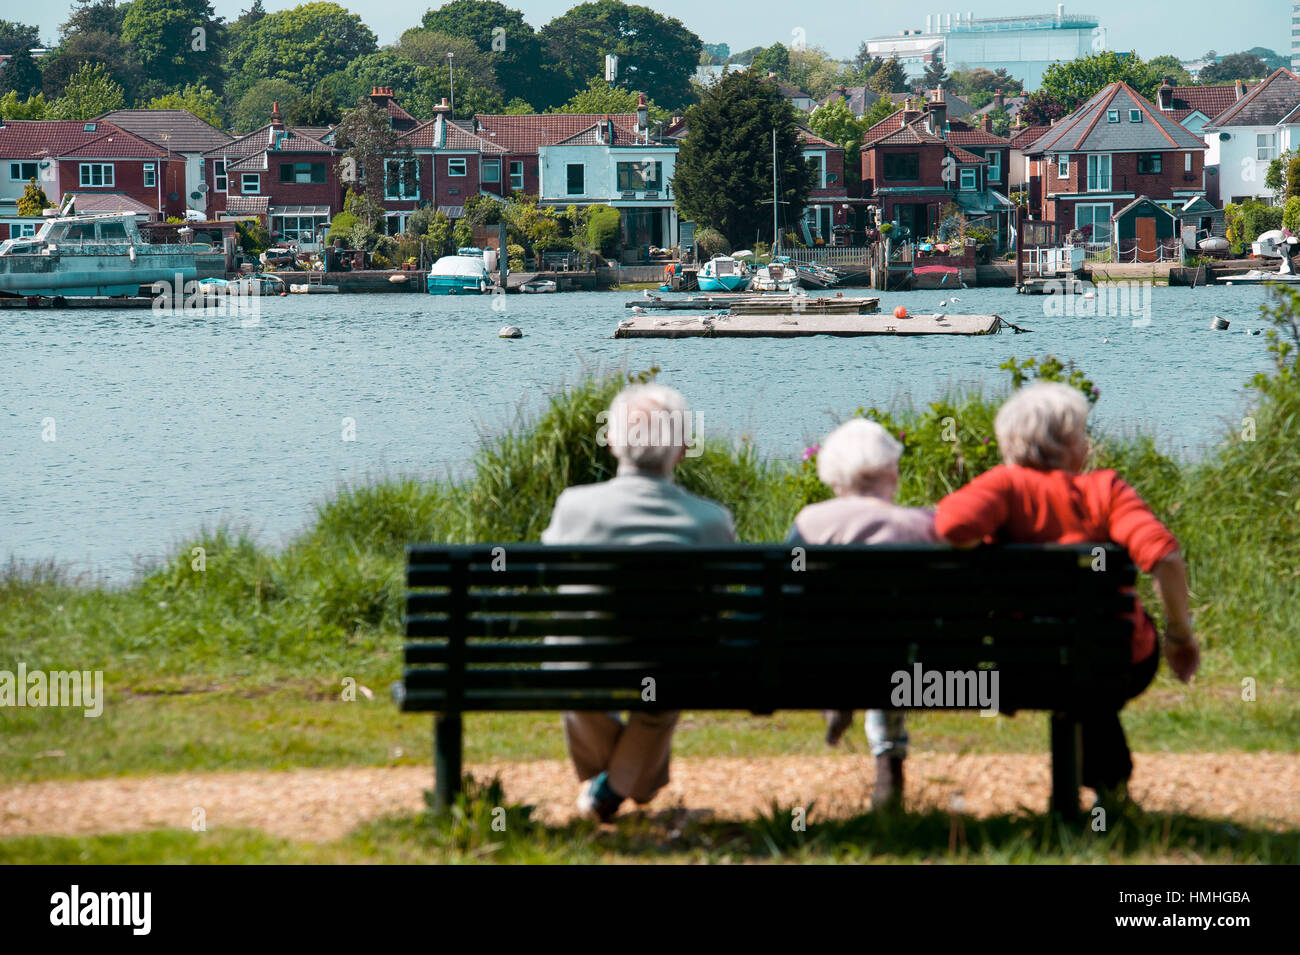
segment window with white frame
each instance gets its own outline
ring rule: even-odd
[[[325,217],[319,217],[312,215],[304,216],[279,215],[271,217],[271,231],[278,233],[283,240],[302,243],[312,243],[316,241],[318,230],[324,230],[328,223]]]
[[[143,187],[155,187],[157,182],[156,177],[156,163],[145,163],[143,166]]]
[[[223,193],[228,191],[228,181],[226,171],[226,159],[213,160],[214,172],[214,191]]]
[[[1262,161],[1270,161],[1277,157],[1277,134],[1273,132],[1271,133],[1257,133],[1257,160]]]
[[[482,183],[499,183],[501,170],[499,159],[484,159],[480,161],[481,179]]]
[[[960,187],[962,191],[974,191],[977,187],[977,170],[970,168],[964,168],[960,170]]]
[[[1120,113],[1118,109],[1107,110],[1107,119],[1109,123],[1119,123],[1120,119]]]
[[[30,237],[36,235],[36,225],[33,223],[24,223],[11,226],[11,238]]]
[[[1190,153],[1185,153],[1185,172],[1190,174],[1193,170],[1193,155]]]
[[[407,160],[388,160],[385,164],[385,198],[402,200],[409,199],[418,199],[420,195],[418,168],[418,160],[411,159]]]
[[[467,175],[467,159],[463,157],[457,158],[449,158],[447,162],[447,172],[448,176],[452,176],[459,177]]]
[[[1129,121],[1132,123],[1138,123],[1142,122],[1142,114],[1140,109],[1129,109]]]
[[[805,161],[814,171],[814,188],[825,188],[825,158],[823,154],[819,153],[812,153],[805,156]]]
[[[1087,192],[1102,192],[1109,191],[1112,187],[1112,158],[1110,154],[1095,154],[1087,156]]]
[[[11,162],[9,165],[9,177],[10,181],[19,182],[26,182],[39,177],[38,163],[34,162]]]
[[[510,161],[510,187],[512,191],[522,191],[524,188],[524,163],[521,161]]]
[[[114,165],[106,163],[81,163],[79,169],[79,185],[84,187],[114,186]]]
[[[1079,204],[1075,206],[1075,227],[1085,234],[1087,243],[1091,245],[1108,245],[1111,238],[1111,224],[1112,204],[1108,203],[1098,204]]]
[[[1058,179],[1069,179],[1070,175],[1070,157],[1067,155],[1060,155],[1058,158]]]
[[[260,191],[260,174],[256,173],[243,173],[241,177],[241,192],[244,194],[258,194]]]
[[[992,182],[1000,182],[1002,178],[1002,155],[1000,151],[994,150],[985,154],[989,162],[988,169],[988,179]]]

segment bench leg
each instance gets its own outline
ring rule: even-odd
[[[1051,771],[1052,789],[1050,811],[1057,814],[1065,821],[1074,822],[1079,819],[1079,792],[1081,769],[1081,725],[1070,713],[1054,712],[1051,716],[1050,726],[1052,761]]]
[[[462,774],[462,718],[459,712],[435,715],[434,738],[435,787],[435,812],[443,813],[454,803],[461,790]]]

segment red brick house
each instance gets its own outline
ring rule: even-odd
[[[818,136],[810,130],[800,126],[798,136],[805,161],[816,168],[816,176],[798,226],[801,241],[809,245],[820,244],[829,245],[836,244],[837,228],[841,244],[847,244],[848,233],[862,227],[854,211],[863,208],[860,198],[850,196],[845,180],[845,151],[841,146]]]
[[[420,206],[431,205],[454,220],[463,217],[465,203],[470,197],[484,193],[501,196],[506,172],[505,149],[476,135],[450,119],[450,109],[445,100],[435,110],[435,119],[416,126],[400,139],[413,150],[410,159],[393,159],[388,164],[385,185],[384,207],[388,234],[396,235],[404,231],[410,214]]]
[[[50,201],[59,206],[69,192],[82,197],[78,204],[82,211],[110,211],[120,207],[154,219],[184,215],[184,157],[109,123],[98,121],[0,121],[0,218],[16,217],[16,203],[31,179],[36,179]]]
[[[915,239],[934,234],[945,206],[956,203],[970,223],[993,229],[1000,245],[1005,241],[1012,204],[1005,194],[1009,165],[1010,141],[959,120],[948,120],[943,92],[937,90],[921,110],[909,104],[872,127],[865,133],[861,159],[863,197],[877,201],[881,222],[890,222]]]
[[[1196,195],[1205,195],[1204,164],[1205,142],[1127,85],[1117,82],[1104,88],[1067,117],[1057,122],[1028,148],[1028,156],[1043,187],[1038,205],[1032,210],[1038,220],[1056,223],[1062,236],[1077,228],[1094,247],[1111,244],[1111,217],[1143,195],[1174,212]]]
[[[535,114],[527,115],[479,114],[475,116],[473,132],[482,139],[503,149],[501,195],[507,195],[516,191],[531,195],[540,195],[538,150],[541,146],[559,143],[588,130],[600,121],[609,121],[621,126],[634,127],[638,124],[636,113],[620,114]]]
[[[275,240],[298,245],[303,250],[314,250],[332,218],[342,207],[342,191],[336,170],[340,152],[297,128],[287,127],[276,103],[268,125],[205,153],[204,176],[210,198],[209,215],[214,218],[256,217],[265,223]]]

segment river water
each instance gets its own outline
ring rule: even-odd
[[[1102,304],[1102,314],[1058,314],[1060,301],[998,289],[969,289],[940,309],[947,292],[885,294],[882,310],[996,313],[1034,332],[983,337],[617,340],[611,336],[633,292],[580,293],[471,299],[413,294],[300,296],[264,300],[255,326],[246,317],[137,311],[6,311],[0,430],[0,554],[27,559],[52,558],[115,583],[127,581],[138,561],[159,557],[188,534],[223,520],[248,528],[269,545],[280,545],[309,521],[312,506],[341,484],[401,474],[457,474],[482,435],[509,427],[521,410],[537,410],[548,394],[592,369],[661,367],[660,380],[685,392],[706,435],[750,436],[769,455],[796,457],[836,419],[863,405],[922,404],[960,386],[1005,387],[1000,362],[1050,353],[1075,360],[1102,389],[1095,419],[1106,430],[1153,432],[1164,450],[1186,458],[1202,454],[1247,407],[1246,380],[1268,364],[1264,338],[1242,332],[1262,328],[1263,288],[1156,288],[1114,298],[1064,300],[1079,310]],[[507,322],[522,327],[524,339],[500,340],[496,331]],[[1209,329],[1215,314],[1233,322],[1226,333]],[[344,440],[345,418],[354,422],[355,440]]]

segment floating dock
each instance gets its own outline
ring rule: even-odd
[[[621,321],[615,333],[614,338],[790,338],[823,335],[842,337],[872,336],[964,335],[968,336],[996,334],[1006,328],[1019,332],[1026,331],[996,315],[914,314],[902,319],[885,315],[755,315],[735,316],[725,315],[672,318],[652,315],[638,315]]]
[[[1025,278],[1017,290],[1020,294],[1079,294],[1096,288],[1092,283],[1083,281],[1071,275],[1057,277],[1041,277]]]
[[[869,314],[879,311],[879,297],[846,297],[841,295],[817,297],[780,294],[750,294],[692,296],[680,299],[645,298],[626,302],[624,307],[639,311],[686,311],[715,313],[725,311],[734,316],[747,315],[796,315]]]

